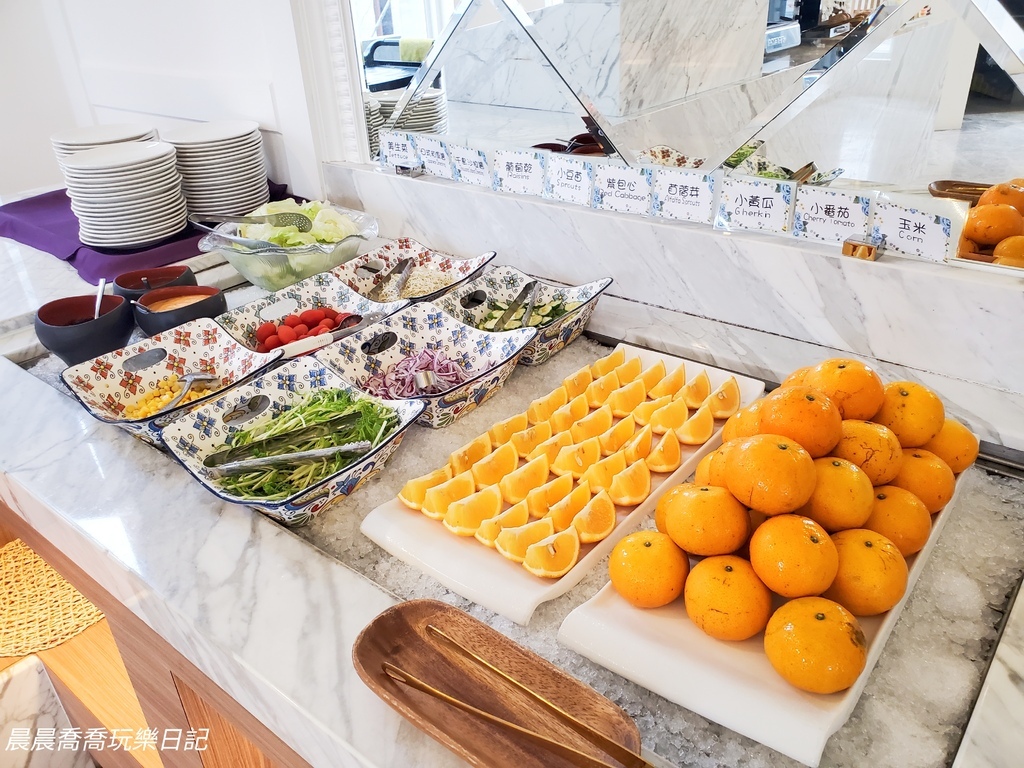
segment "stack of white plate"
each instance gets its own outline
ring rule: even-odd
[[[111,124],[69,129],[51,136],[51,143],[59,164],[63,166],[63,160],[74,153],[122,142],[138,142],[155,140],[157,136],[155,129],[143,124]]]
[[[417,102],[408,104],[400,117],[396,127],[401,130],[423,133],[445,134],[448,130],[448,111],[445,91],[441,89],[429,88]],[[380,112],[385,121],[389,119],[404,90],[395,90],[375,93],[374,97],[380,104]]]
[[[268,201],[269,193],[261,134],[257,122],[238,120],[194,124],[162,132],[162,137],[176,148],[177,166],[182,178],[182,185],[190,213],[226,215],[244,215]]]
[[[181,178],[175,166],[175,149],[170,144],[154,141],[122,143],[76,153],[64,160],[64,174],[71,206],[80,223],[80,241],[87,245],[108,248],[134,248],[158,242],[182,230],[187,224],[186,204],[181,188]]]
[[[367,93],[363,93],[366,124],[371,156],[375,155],[379,148],[379,132],[386,122],[384,117],[381,113],[381,106],[380,102],[373,98]]]

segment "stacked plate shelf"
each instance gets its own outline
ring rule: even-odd
[[[376,155],[379,148],[379,132],[386,122],[384,117],[381,112],[381,103],[367,93],[363,93],[366,126],[371,157]]]
[[[152,127],[142,124],[114,124],[110,125],[101,125],[70,129],[51,135],[51,143],[59,165],[63,166],[63,160],[76,153],[123,142],[140,142],[157,140],[157,133]]]
[[[72,209],[79,221],[81,242],[87,245],[105,248],[134,248],[158,242],[182,230],[187,224],[186,204],[181,187],[181,178],[175,166],[175,152],[173,146],[162,141],[120,143],[75,153],[64,160],[63,169]]]
[[[257,122],[240,120],[203,123],[181,127],[164,132],[163,137],[176,148],[177,166],[182,178],[182,185],[190,213],[199,213],[225,215],[244,215],[268,201],[269,193],[261,134]]]
[[[448,112],[445,90],[434,88],[428,88],[417,101],[409,103],[399,118],[396,129],[421,133],[444,134],[448,132]],[[390,118],[404,90],[391,91],[375,93],[374,97],[380,104],[380,112],[385,121]]]

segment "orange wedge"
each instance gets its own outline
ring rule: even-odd
[[[411,509],[420,510],[427,490],[451,479],[452,474],[450,465],[446,465],[423,476],[409,480],[403,487],[398,495],[398,499]]]
[[[677,429],[683,425],[689,416],[689,410],[683,398],[671,401],[652,415],[650,423],[654,432],[660,434]]]
[[[489,454],[472,465],[471,470],[478,490],[496,484],[518,467],[519,455],[512,443],[508,442],[503,444]]]
[[[594,380],[587,388],[585,394],[589,407],[593,408],[597,408],[604,405],[611,393],[619,387],[618,379],[613,371],[603,376]]]
[[[644,460],[638,460],[614,477],[608,490],[609,496],[616,505],[625,506],[635,506],[641,504],[651,493],[651,478],[649,470]]]
[[[593,464],[601,457],[600,443],[595,436],[579,444],[566,446],[560,449],[550,468],[552,472],[558,475],[570,474],[577,479]]]
[[[594,362],[591,366],[592,375],[596,378],[603,377],[620,365],[625,362],[626,358],[625,347],[620,347],[608,355]]]
[[[546,516],[552,505],[569,495],[573,488],[573,479],[571,473],[559,476],[543,485],[531,490],[528,494],[525,502],[532,517],[539,518]]]
[[[433,519],[440,520],[444,518],[450,505],[454,501],[467,497],[475,492],[475,485],[471,471],[467,470],[455,476],[451,479],[427,490],[421,508],[422,513]]]
[[[596,437],[602,434],[612,426],[614,420],[612,414],[611,408],[606,404],[584,416],[571,425],[569,430],[574,443],[580,443],[592,437]]]
[[[501,493],[497,486],[491,485],[465,498],[454,501],[449,505],[442,524],[454,534],[461,536],[474,536],[482,522],[499,514],[502,507],[502,498]]]
[[[640,374],[642,369],[642,364],[639,357],[632,357],[614,369],[621,386],[631,382],[637,378]]]
[[[449,462],[453,476],[468,470],[479,460],[491,453],[492,448],[490,434],[482,434],[450,455]]]
[[[685,364],[681,364],[670,373],[662,377],[660,381],[652,387],[648,387],[648,397],[654,399],[662,397],[666,395],[673,396],[685,385]]]
[[[711,392],[710,381],[706,370],[702,370],[695,378],[679,390],[675,397],[683,399],[689,409],[695,409],[700,407]]]
[[[681,465],[682,457],[680,443],[674,431],[666,432],[645,459],[648,469],[653,472],[668,473],[675,471]]]
[[[549,459],[549,464],[553,463],[561,448],[572,444],[571,434],[567,431],[554,434],[548,439],[543,441],[534,448],[526,457],[527,461],[531,461],[544,454]]]
[[[589,408],[586,397],[583,394],[574,398],[564,405],[553,412],[549,420],[553,432],[560,432],[568,430],[575,422],[581,419],[589,413]]]
[[[583,474],[580,479],[581,482],[585,481],[589,483],[590,489],[595,492],[608,488],[614,476],[626,468],[627,462],[623,453],[618,452],[594,463]]]
[[[646,400],[642,402],[633,409],[632,414],[637,424],[643,426],[649,423],[654,412],[662,408],[672,402],[671,396],[665,396],[656,400]]]
[[[543,518],[520,526],[503,528],[495,539],[495,547],[503,556],[515,562],[522,563],[524,559],[529,546],[555,533],[552,521],[548,518]]]
[[[481,522],[481,523],[474,535],[476,539],[486,546],[493,548],[497,537],[502,529],[521,526],[529,522],[529,514],[525,502],[521,502],[498,514]]]
[[[509,441],[515,448],[520,456],[525,458],[539,445],[552,436],[552,430],[549,422],[541,422],[523,430],[513,433],[510,437]]]
[[[566,496],[554,504],[545,518],[551,520],[555,531],[561,531],[571,527],[573,518],[584,508],[591,498],[590,486],[586,481],[582,481]]]
[[[580,539],[575,529],[571,528],[565,531],[554,534],[528,547],[523,562],[524,567],[535,576],[553,579],[559,578],[569,572],[575,565],[578,559],[580,551]]]
[[[598,437],[601,448],[602,455],[608,456],[619,450],[633,435],[635,430],[636,424],[634,417],[630,414],[616,424]]]
[[[627,384],[621,386],[610,394],[607,401],[611,408],[614,415],[621,418],[632,412],[646,397],[646,390],[642,380],[637,379]]]
[[[635,433],[633,437],[623,446],[622,451],[628,463],[632,464],[637,461],[645,458],[650,452],[653,441],[653,430],[651,426],[647,425]]]
[[[660,360],[649,368],[645,370],[640,374],[640,378],[644,381],[645,388],[648,392],[659,383],[666,374],[666,367],[663,361]]]
[[[512,434],[524,430],[529,426],[527,415],[524,411],[492,426],[489,432],[492,444],[495,447],[508,442]]]
[[[740,392],[737,380],[734,376],[730,376],[728,380],[721,385],[709,395],[708,401],[712,416],[716,419],[727,419],[733,415],[739,410],[740,402]]]
[[[526,412],[529,424],[537,424],[548,420],[557,409],[565,405],[568,401],[568,396],[564,387],[558,387],[547,395],[532,401]]]
[[[699,407],[682,426],[675,430],[676,435],[680,443],[688,445],[701,445],[712,437],[715,425],[709,405],[705,404]]]
[[[499,485],[503,498],[510,504],[516,504],[526,499],[529,491],[542,485],[547,481],[549,470],[549,463],[546,455],[542,455],[533,460],[528,462],[520,468],[506,475],[500,480]]]
[[[566,391],[568,399],[571,399],[585,393],[587,388],[593,380],[593,375],[589,366],[585,366],[572,375],[563,380],[563,386]]]
[[[592,543],[600,541],[607,537],[613,530],[617,521],[616,508],[606,490],[600,490],[573,519],[572,526],[578,532],[581,543]]]

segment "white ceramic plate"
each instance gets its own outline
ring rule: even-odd
[[[164,142],[127,142],[77,153],[65,160],[64,164],[67,169],[86,171],[90,170],[101,171],[131,168],[146,168],[162,163],[168,156],[173,157],[174,153],[173,146]]]
[[[106,238],[123,239],[134,238],[140,235],[155,235],[165,230],[179,226],[186,219],[187,211],[183,203],[175,209],[154,217],[144,218],[127,218],[121,221],[97,222],[86,219],[80,219],[80,232],[93,238]]]
[[[184,198],[179,188],[169,187],[164,191],[153,194],[138,201],[96,201],[72,197],[71,207],[76,214],[81,213],[91,216],[101,217],[148,213],[163,208],[170,207]]]
[[[194,145],[217,144],[249,136],[260,129],[257,122],[244,120],[232,120],[228,121],[217,121],[188,125],[162,131],[162,139],[173,144]]]
[[[618,524],[609,537],[594,545],[583,545],[577,565],[560,579],[551,580],[533,576],[521,565],[509,560],[472,538],[454,536],[441,523],[407,507],[396,498],[376,508],[362,521],[361,532],[394,556],[428,574],[460,595],[492,610],[521,625],[526,625],[539,605],[563,594],[575,586],[636,524],[653,511],[661,494],[688,477],[702,457],[721,444],[721,431],[724,421],[719,421],[711,439],[702,446],[682,446],[683,462],[672,474],[652,473],[652,492],[644,502],[635,508],[618,508]],[[688,381],[705,369],[714,388],[734,374],[665,354],[621,344],[629,357],[639,355],[645,370],[661,360],[669,373],[684,361]],[[762,382],[736,375],[741,391],[741,408],[761,396],[765,387]],[[561,381],[551,381],[551,388],[557,386]]]
[[[176,220],[170,220],[163,224],[146,228],[114,230],[100,232],[80,230],[80,239],[88,244],[126,246],[131,244],[151,241],[166,237],[179,231],[184,227],[187,222],[184,214]]]
[[[182,185],[185,192],[228,193],[239,191],[244,191],[250,188],[265,184],[266,172],[262,166],[243,175],[234,176],[226,174],[217,177],[200,180],[183,180]]]
[[[119,124],[99,125],[68,129],[54,134],[49,138],[54,145],[69,148],[79,147],[85,144],[105,144],[132,141],[147,134],[155,132],[152,127],[144,124],[134,123],[123,123]]]
[[[269,196],[269,190],[265,182],[244,192],[232,193],[204,194],[198,193],[192,194],[186,193],[186,197],[191,204],[240,204],[254,200],[266,200]],[[253,207],[258,207],[261,203],[257,202]]]
[[[940,533],[949,512],[959,502],[960,482],[948,506],[934,517],[931,536],[922,551],[907,560],[910,567],[907,589],[903,599],[883,616],[858,617],[868,643],[867,665],[850,690],[830,695],[808,694],[788,684],[774,671],[763,651],[763,634],[739,643],[718,641],[704,634],[688,619],[681,598],[668,606],[648,611],[631,607],[608,583],[597,595],[567,615],[559,630],[558,641],[590,659],[688,709],[810,766],[817,766],[828,738],[847,721]]]
[[[114,181],[107,183],[84,184],[76,180],[66,179],[68,189],[81,196],[107,196],[127,192],[136,192],[156,189],[170,185],[180,185],[182,179],[172,165],[169,169],[143,177],[126,182]]]

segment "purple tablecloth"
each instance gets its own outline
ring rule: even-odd
[[[136,250],[107,250],[84,245],[79,241],[79,226],[65,191],[62,189],[0,206],[0,235],[49,253],[73,266],[82,278],[94,285],[102,278],[112,279],[125,272],[162,266],[195,256],[199,253],[198,243],[204,233],[189,225],[186,229],[157,245]],[[270,182],[270,200],[281,200],[288,196],[286,186]]]

